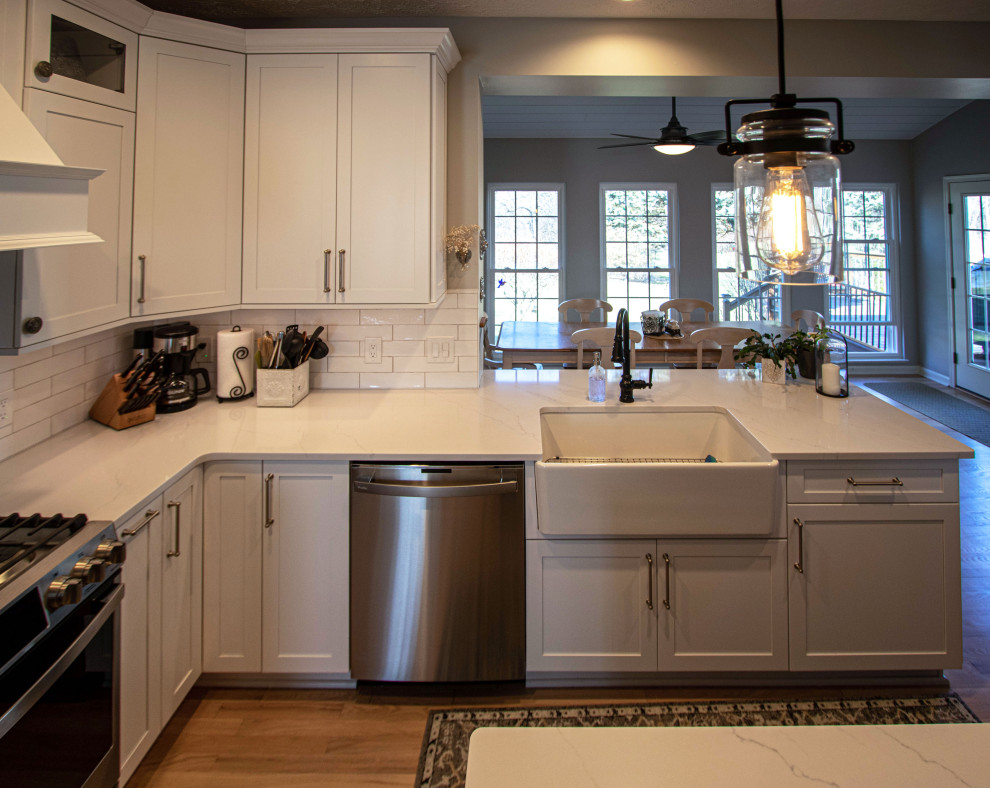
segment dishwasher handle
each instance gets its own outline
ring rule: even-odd
[[[489,483],[457,485],[446,485],[428,486],[420,484],[386,483],[367,481],[353,481],[353,491],[371,494],[421,498],[437,498],[508,494],[516,493],[518,486],[517,480]]]

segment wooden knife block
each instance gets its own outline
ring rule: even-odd
[[[156,408],[154,403],[144,408],[123,414],[117,412],[119,408],[127,399],[124,393],[124,380],[119,373],[115,373],[104,388],[89,412],[91,418],[116,430],[120,430],[153,420],[156,414]]]

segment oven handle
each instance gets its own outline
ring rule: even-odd
[[[16,702],[0,719],[0,737],[6,735],[13,727],[34,705],[62,675],[68,667],[86,648],[109,618],[119,610],[124,592],[122,584],[107,596],[103,607],[66,651],[58,659]]]

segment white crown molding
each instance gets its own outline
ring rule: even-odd
[[[84,10],[88,11],[113,23],[137,33],[141,33],[153,13],[151,9],[134,0],[71,0],[72,4]]]
[[[141,33],[145,35],[190,44],[205,46],[241,53],[245,53],[246,33],[244,29],[218,24],[173,14],[153,12]]]
[[[381,52],[386,53],[426,53],[435,54],[448,73],[462,58],[450,32],[447,28],[377,28],[365,29],[343,28],[306,28],[302,29],[267,29],[246,31],[246,53],[251,54],[331,53]]]

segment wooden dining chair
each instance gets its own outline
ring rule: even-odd
[[[585,342],[602,351],[602,365],[607,368],[616,366],[610,361],[616,329],[609,327],[580,329],[572,332],[571,337],[577,348],[577,368],[585,369],[583,355]],[[633,329],[629,331],[631,351],[630,356],[630,368],[636,368],[636,356],[635,345],[642,340],[642,335]]]
[[[587,298],[564,300],[558,306],[559,318],[560,322],[568,322],[568,311],[575,311],[579,317],[579,323],[591,322],[591,316],[596,310],[601,310],[602,321],[606,323],[608,312],[612,311],[612,306],[607,302],[599,299]]]
[[[670,311],[673,310],[677,313],[676,319],[680,321],[687,321],[691,320],[693,313],[699,309],[704,311],[704,321],[714,322],[715,318],[715,308],[713,304],[702,299],[686,298],[677,298],[665,302],[658,307],[658,311],[664,312],[670,317]]]
[[[803,330],[807,332],[813,331],[821,327],[826,327],[827,324],[824,316],[816,311],[808,309],[797,309],[792,312],[792,321],[795,330]],[[801,324],[803,320],[806,328],[802,329]]]
[[[722,369],[735,369],[736,363],[734,352],[735,347],[756,332],[747,328],[725,327],[716,326],[693,331],[688,337],[689,341],[695,343],[697,348],[696,368],[701,370],[704,366],[703,361],[703,354],[706,344],[710,347],[712,343],[719,345],[721,349],[721,356],[715,368]]]
[[[488,335],[487,329],[488,315],[483,313],[480,319],[479,323],[483,353],[482,361],[484,369],[503,369],[502,359],[496,354],[500,353],[500,349],[496,346],[491,345]],[[514,368],[542,369],[542,364],[520,362],[514,365]]]

